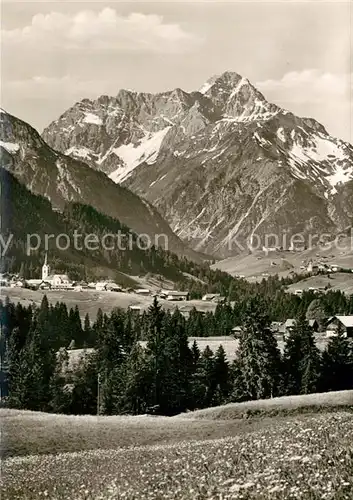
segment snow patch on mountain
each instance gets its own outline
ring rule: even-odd
[[[205,94],[212,88],[213,84],[212,82],[206,82],[200,87],[202,88],[199,88],[198,92],[202,94]]]
[[[351,167],[347,166],[345,167],[337,165],[333,174],[327,177],[327,179],[330,184],[333,188],[337,185],[339,184],[343,184],[351,180],[353,180],[353,164]]]
[[[285,136],[283,127],[281,127],[277,130],[277,134],[276,132],[278,138],[283,142],[287,141]]]
[[[92,113],[85,113],[83,120],[84,123],[94,124],[100,126],[104,123],[103,122],[101,118],[100,118],[96,115]]]
[[[148,133],[137,146],[131,143],[122,145],[117,148],[112,149],[112,152],[122,160],[123,160],[124,164],[109,175],[112,180],[117,183],[121,182],[127,178],[138,165],[144,162],[150,165],[155,162],[159,153],[163,140],[171,127],[169,126],[157,132],[153,133]]]
[[[239,82],[232,91],[229,97],[229,99],[231,99],[235,96],[238,95],[240,89],[244,86],[248,86],[250,83],[248,79],[246,78],[241,78],[241,80]]]
[[[16,143],[0,141],[0,146],[7,150],[10,154],[12,154],[16,153],[19,149],[20,147],[18,143]]]
[[[88,148],[82,147],[76,147],[74,146],[65,151],[65,155],[71,156],[82,159],[90,159],[92,152]]]
[[[290,153],[304,161],[313,160],[318,162],[323,161],[330,159],[335,160],[343,160],[347,158],[343,148],[339,146],[332,140],[323,137],[317,134],[313,134],[310,139],[308,145],[304,145],[297,142],[294,142]]]
[[[292,130],[291,135],[295,140],[288,154],[288,162],[291,167],[292,174],[299,179],[306,180],[310,177],[314,182],[319,182],[327,188],[333,188],[323,194],[328,198],[330,194],[336,194],[337,191],[335,187],[339,184],[344,184],[353,179],[353,164],[348,153],[340,142],[328,137],[323,137],[319,134],[312,134],[309,140],[305,140]]]

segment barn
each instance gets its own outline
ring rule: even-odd
[[[344,336],[349,338],[353,338],[353,314],[348,316],[334,316],[329,319],[327,323],[326,334],[327,337],[331,337],[337,335],[337,331],[340,326],[341,329]]]

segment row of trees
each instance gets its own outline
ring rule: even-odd
[[[75,366],[66,349],[68,338],[66,329],[78,328],[79,319],[78,310],[68,313],[65,324],[60,322],[60,314],[65,317],[63,305],[50,307],[45,297],[40,308],[15,307],[8,302],[1,306],[2,338],[1,350],[7,366],[9,391],[8,402],[11,407],[26,409],[80,414],[100,412],[106,414],[138,414],[153,410],[168,415],[191,409],[207,407],[228,402],[249,400],[289,394],[300,394],[353,388],[353,356],[352,343],[340,334],[329,342],[323,354],[317,349],[313,333],[304,315],[299,316],[295,327],[286,340],[283,352],[279,350],[276,340],[269,328],[270,321],[266,303],[260,296],[248,300],[241,316],[243,330],[234,362],[229,363],[221,346],[214,354],[208,347],[201,353],[196,343],[189,345],[187,323],[178,310],[172,314],[161,309],[156,300],[145,315],[143,328],[146,344],[142,346],[131,315],[117,309],[108,316],[100,312],[92,326],[87,319],[81,332],[94,337],[95,349],[85,350]]]

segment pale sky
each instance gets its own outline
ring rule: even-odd
[[[147,2],[64,1],[58,2],[47,0],[43,2],[2,0],[1,11],[1,107],[28,122],[40,131],[69,107],[84,97],[95,98],[102,94],[115,95],[120,88],[156,92],[180,87],[187,91],[196,90],[211,76],[227,70],[237,72],[246,77],[263,92],[267,99],[301,116],[310,116],[320,121],[332,135],[353,142],[352,119],[353,115],[352,84],[353,12],[352,3],[333,0],[329,2],[280,0],[275,2],[245,0],[236,2],[179,1]]]

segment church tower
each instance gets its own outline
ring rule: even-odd
[[[45,261],[42,267],[42,279],[43,281],[47,280],[49,275],[50,269],[48,264],[47,263],[47,253],[46,251],[45,257]]]

